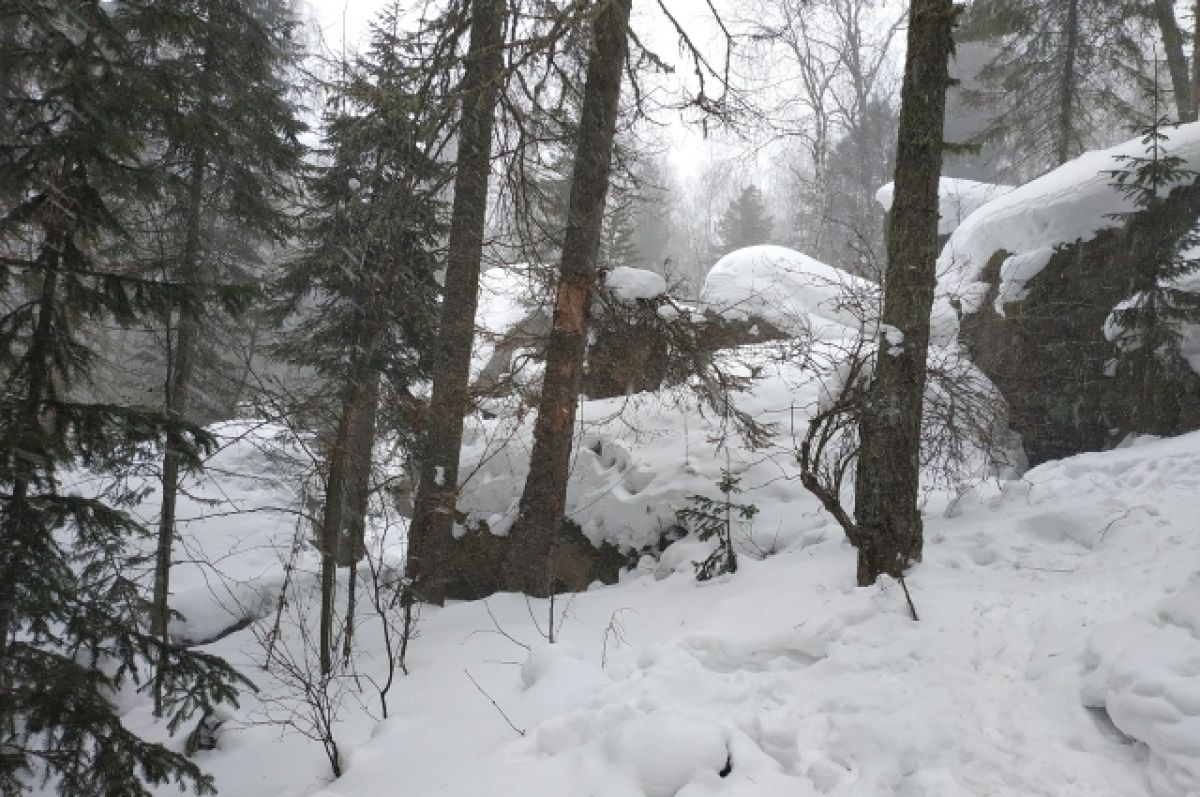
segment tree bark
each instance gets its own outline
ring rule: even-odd
[[[1193,97],[1192,79],[1184,52],[1183,37],[1176,18],[1172,0],[1154,0],[1153,9],[1163,42],[1177,110],[1178,119],[1181,123],[1197,120]]]
[[[586,78],[552,330],[547,347],[545,370],[529,470],[512,536],[510,562],[513,585],[529,594],[548,595],[555,591],[554,552],[562,531],[574,422],[582,375],[591,300],[600,245],[604,210],[609,182],[623,70],[628,47],[628,24],[632,0],[599,0],[593,31],[593,40]]]
[[[1194,25],[1192,35],[1192,108],[1195,115],[1200,116],[1200,0],[1196,0],[1193,9]]]
[[[1057,128],[1058,139],[1056,155],[1058,165],[1065,163],[1075,155],[1073,144],[1076,137],[1074,132],[1076,80],[1076,63],[1079,35],[1079,0],[1067,0],[1068,4],[1064,46],[1064,66],[1061,78]]]
[[[473,345],[492,148],[492,134],[502,70],[503,24],[506,6],[504,0],[473,0],[470,42],[462,85],[463,105],[439,333],[434,352],[431,401],[420,457],[420,472],[409,535],[407,574],[413,594],[423,600],[442,603],[448,578],[444,554],[452,543],[464,418],[468,409],[470,356]]]
[[[906,568],[922,558],[923,526],[918,505],[921,424],[929,333],[929,319],[933,301],[939,212],[938,185],[942,163],[946,89],[949,84],[948,62],[953,50],[952,31],[956,14],[953,0],[912,0],[905,73],[902,92],[895,180],[895,200],[890,214],[887,241],[888,261],[876,365],[865,414],[860,423],[861,444],[856,479],[856,524],[858,528],[858,584],[871,585],[882,573],[901,578]]]

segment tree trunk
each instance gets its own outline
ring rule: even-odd
[[[562,531],[574,422],[581,381],[588,328],[590,302],[594,285],[611,165],[622,78],[626,55],[631,0],[600,0],[593,30],[593,42],[586,78],[552,331],[548,342],[544,377],[528,474],[511,540],[510,562],[513,585],[529,594],[546,595],[555,591],[554,552]]]
[[[178,453],[169,434],[163,456],[161,480],[162,495],[156,552],[150,623],[150,631],[161,640],[160,659],[154,682],[155,716],[162,714],[163,683],[162,678],[168,657],[170,611],[169,606],[170,575],[180,473]],[[165,388],[165,410],[173,420],[182,420],[188,411],[196,350],[197,320],[181,314],[177,327],[173,346],[168,339],[168,370]],[[185,236],[179,265],[182,281],[191,284],[201,283],[200,266],[200,231],[205,167],[208,153],[200,147],[193,154],[189,170]]]
[[[1200,77],[1200,0],[1196,0],[1193,10],[1194,25],[1192,39],[1192,106],[1194,115],[1200,115]]]
[[[1169,69],[1177,111],[1178,121],[1183,122],[1196,121],[1196,114],[1192,96],[1193,92],[1192,80],[1184,52],[1183,37],[1176,18],[1172,0],[1154,0],[1154,14],[1160,30]]]
[[[178,491],[179,463],[177,452],[168,440],[163,460],[161,481],[162,495],[151,616],[151,632],[165,641],[169,619],[169,580]],[[196,352],[196,320],[181,315],[176,329],[174,342],[168,342],[168,370],[165,388],[165,410],[173,419],[182,419],[188,411],[192,376]],[[199,148],[193,155],[188,178],[188,202],[185,235],[180,263],[180,274],[184,282],[199,283],[200,222],[206,153]]]
[[[504,0],[473,0],[471,35],[462,87],[463,105],[439,334],[434,351],[431,401],[420,457],[421,469],[409,534],[407,573],[414,594],[425,601],[443,602],[446,582],[451,575],[445,572],[444,554],[452,543],[464,417],[467,411],[470,358],[473,342],[488,193],[494,119],[502,70]]]
[[[349,432],[347,459],[347,476],[346,491],[343,499],[346,505],[336,553],[336,562],[339,567],[351,566],[359,562],[365,554],[365,524],[369,498],[373,448],[376,438],[376,425],[381,377],[377,371],[364,376],[364,382]]]
[[[929,319],[933,301],[939,212],[938,185],[942,162],[946,88],[949,84],[948,62],[953,50],[952,31],[956,14],[953,0],[912,0],[900,116],[894,203],[890,214],[887,241],[888,260],[876,366],[866,411],[860,423],[861,446],[856,477],[856,523],[859,528],[858,583],[869,586],[883,573],[898,577],[922,556],[922,522],[917,503],[920,465],[920,435],[929,333]],[[903,336],[898,342],[893,329]]]
[[[1057,131],[1058,136],[1056,157],[1058,165],[1065,163],[1076,154],[1073,145],[1076,136],[1074,132],[1076,80],[1076,63],[1079,34],[1079,25],[1078,0],[1067,0],[1068,4],[1064,46],[1064,63],[1060,89]]]

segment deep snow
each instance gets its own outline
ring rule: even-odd
[[[266,709],[253,695],[222,730],[218,749],[199,756],[225,794],[264,797],[309,795],[595,797],[754,795],[1078,797],[1186,797],[1200,793],[1200,700],[1200,536],[1195,533],[1195,495],[1200,486],[1200,433],[1045,464],[1013,482],[984,481],[957,496],[931,492],[926,508],[928,547],[908,582],[922,619],[912,622],[898,586],[853,587],[853,551],[780,464],[771,482],[747,481],[744,496],[784,531],[770,556],[743,536],[740,572],[707,584],[696,583],[690,565],[706,548],[691,539],[674,544],[657,564],[647,560],[621,583],[558,601],[556,645],[545,642],[548,602],[511,595],[424,611],[409,657],[410,673],[392,688],[390,719],[381,722],[371,683],[383,671],[377,625],[360,606],[358,670],[362,692],[350,689],[337,731],[347,759],[347,773],[334,783],[317,744],[262,722]],[[294,536],[292,517],[264,512],[189,523],[183,530],[189,551],[202,547],[220,562],[221,576],[261,590],[259,606],[272,607]],[[230,595],[212,568],[206,595],[198,572],[178,571],[176,606],[194,619]],[[290,698],[257,664],[263,654],[247,631],[209,646],[246,669],[268,696]],[[230,446],[223,464],[254,477],[287,469],[263,459],[266,429]],[[288,478],[231,495],[243,505],[274,506],[296,492]],[[144,696],[129,695],[126,721],[157,734]],[[223,473],[195,491],[218,500],[243,478]],[[305,551],[296,562],[298,582],[313,586],[315,558]],[[294,621],[284,621],[285,644],[299,647]]]

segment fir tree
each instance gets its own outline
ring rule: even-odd
[[[1142,155],[1118,156],[1124,167],[1112,173],[1114,187],[1133,203],[1137,210],[1116,215],[1131,230],[1128,268],[1129,298],[1111,313],[1109,324],[1116,349],[1114,385],[1119,403],[1131,408],[1128,431],[1168,433],[1174,428],[1178,413],[1176,385],[1193,371],[1180,349],[1182,325],[1200,323],[1200,294],[1184,289],[1185,280],[1200,270],[1200,260],[1193,255],[1200,244],[1200,233],[1195,218],[1186,218],[1180,226],[1167,210],[1167,194],[1175,187],[1194,182],[1200,175],[1186,167],[1186,160],[1169,152],[1169,120],[1160,114],[1161,104],[1156,91],[1153,104],[1156,120],[1141,130],[1144,151]],[[1180,236],[1153,235],[1153,229],[1167,224],[1184,229]]]
[[[399,12],[394,6],[374,24],[370,51],[334,89],[325,121],[325,164],[314,176],[309,187],[313,201],[303,228],[304,252],[289,268],[280,285],[284,300],[281,310],[295,315],[296,323],[282,351],[292,361],[313,367],[339,395],[334,412],[337,421],[327,450],[325,504],[320,540],[322,559],[322,674],[331,671],[333,595],[336,565],[354,565],[362,555],[370,460],[381,388],[402,402],[411,402],[410,385],[429,376],[428,353],[436,327],[438,245],[444,230],[443,188],[448,178],[448,164],[438,157],[446,142],[444,91],[432,85],[413,54],[414,41],[397,33]],[[412,435],[412,426],[397,431]]]
[[[729,206],[717,224],[717,233],[722,254],[744,247],[768,243],[772,233],[772,220],[766,211],[760,190],[753,184],[743,189],[738,196]]]
[[[293,40],[295,22],[285,0],[192,0],[188,2],[153,4],[143,18],[138,40],[153,44],[146,56],[164,89],[155,113],[158,160],[168,199],[148,209],[155,233],[140,241],[147,267],[182,283],[198,286],[209,284],[252,285],[264,269],[259,253],[264,244],[280,241],[288,228],[284,205],[289,198],[302,150],[297,138],[302,128],[290,101],[286,73],[298,56]],[[228,364],[214,338],[228,338],[236,334],[215,307],[200,317],[176,314],[168,319],[165,354],[161,367],[165,411],[177,419],[193,419],[203,398],[202,384],[217,381]],[[181,459],[170,446],[162,460],[162,496],[151,625],[166,640],[170,572]]]
[[[980,87],[963,93],[972,104],[987,111],[990,121],[977,137],[977,143],[1003,142],[1010,159],[1009,167],[1029,177],[1072,158],[1097,144],[1095,133],[1116,123],[1137,120],[1140,110],[1122,88],[1146,84],[1144,45],[1138,35],[1144,22],[1128,12],[1128,0],[976,0],[966,8],[959,33],[961,40],[987,42],[995,49],[976,77]]]
[[[5,299],[0,331],[0,791],[13,795],[46,778],[64,795],[149,795],[146,785],[173,781],[209,792],[213,784],[192,761],[160,744],[147,742],[125,728],[111,698],[125,686],[142,682],[151,664],[161,667],[163,708],[172,732],[195,713],[210,713],[218,702],[234,701],[242,679],[219,658],[168,644],[142,627],[145,599],[130,575],[140,554],[133,544],[149,534],[125,510],[134,496],[121,488],[121,475],[155,443],[169,437],[185,468],[198,466],[200,452],[212,442],[201,430],[146,408],[93,403],[84,398],[95,361],[90,328],[103,324],[131,325],[177,312],[192,316],[214,295],[206,289],[136,277],[111,257],[130,233],[130,207],[156,201],[161,184],[144,162],[146,135],[162,85],[153,79],[139,32],[148,24],[148,5],[89,1],[30,0],[6,11],[0,46],[0,83],[10,91],[5,104],[13,135],[0,148],[0,291]],[[94,496],[61,491],[62,473],[75,467],[113,476],[113,485]],[[231,310],[240,296],[220,292]]]

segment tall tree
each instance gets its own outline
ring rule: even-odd
[[[563,529],[574,421],[581,383],[591,301],[596,274],[613,153],[623,71],[628,50],[628,26],[632,0],[596,0],[592,40],[583,97],[565,237],[551,333],[547,348],[545,371],[528,473],[512,535],[510,558],[514,585],[529,594],[546,595],[556,590],[553,555]]]
[[[433,375],[431,402],[420,452],[420,472],[409,535],[407,574],[415,596],[437,603],[444,599],[446,572],[438,572],[439,559],[453,542],[463,421],[469,402],[469,374],[486,218],[494,120],[503,69],[503,36],[506,7],[504,0],[473,0],[471,7],[470,39],[461,86],[461,114],[454,193],[449,233],[439,330],[432,361]]]
[[[447,183],[448,165],[440,156],[447,143],[445,91],[435,70],[424,69],[419,36],[400,33],[401,10],[393,4],[373,22],[369,52],[356,65],[345,65],[345,80],[333,86],[325,121],[325,162],[309,182],[313,204],[304,215],[302,254],[289,265],[280,286],[284,301],[280,309],[292,315],[292,329],[281,351],[290,360],[314,368],[326,389],[337,396],[331,413],[335,419],[326,446],[324,507],[318,536],[322,560],[320,646],[322,675],[332,670],[336,567],[351,566],[350,589],[354,589],[353,569],[365,552],[364,534],[380,394],[412,404],[412,385],[429,377],[428,356],[436,317],[438,248],[444,228],[444,203],[440,196]]]
[[[743,247],[768,243],[772,235],[772,221],[766,209],[760,189],[754,185],[747,185],[730,204],[717,223],[717,231],[719,246],[718,256]]]
[[[151,4],[33,0],[5,8],[0,45],[0,84],[12,89],[5,102],[13,133],[0,148],[0,285],[5,301],[0,338],[0,791],[14,795],[45,778],[63,795],[150,795],[146,784],[176,783],[211,792],[212,783],[191,760],[161,744],[146,741],[125,727],[112,696],[156,664],[161,674],[161,703],[171,731],[197,711],[209,713],[217,702],[234,700],[240,677],[215,656],[179,647],[144,629],[145,598],[129,574],[151,535],[124,509],[134,497],[120,488],[124,475],[151,445],[166,437],[185,467],[198,467],[200,450],[212,442],[201,430],[147,408],[92,403],[85,398],[95,359],[92,331],[98,326],[159,322],[175,312],[194,317],[211,297],[194,287],[131,276],[117,244],[131,235],[131,208],[162,200],[157,172],[143,161],[161,95],[179,88],[154,79],[157,65],[146,61]],[[112,478],[113,487],[95,496],[60,490],[62,472],[77,466]]]
[[[260,266],[256,245],[281,240],[287,226],[283,206],[300,163],[301,147],[297,138],[302,126],[288,97],[290,87],[286,74],[298,55],[292,39],[296,22],[284,0],[192,0],[186,3],[157,4],[141,34],[157,44],[150,56],[161,78],[176,90],[163,93],[159,113],[163,151],[162,164],[171,198],[162,206],[163,231],[150,246],[169,253],[153,265],[174,280],[199,287],[209,284],[247,282],[247,273]],[[169,320],[165,366],[165,411],[174,418],[190,419],[200,360],[211,359],[213,344],[205,342],[205,329],[215,318],[177,314]],[[179,452],[169,445],[162,460],[162,493],[150,628],[167,642],[169,618],[169,583],[181,465]]]
[[[884,574],[902,578],[906,567],[921,559],[923,542],[922,522],[918,504],[921,423],[937,253],[938,192],[943,150],[943,130],[956,9],[953,0],[913,0],[910,7],[907,55],[901,101],[895,180],[895,197],[888,228],[888,256],[881,327],[866,411],[858,426],[861,442],[856,479],[855,533],[852,540],[858,551],[858,582],[865,587]]]
[[[1097,133],[1139,119],[1139,88],[1145,81],[1145,48],[1142,34],[1143,18],[1129,14],[1126,0],[975,0],[966,10],[960,37],[965,41],[985,41],[995,45],[994,54],[977,75],[981,88],[968,94],[977,106],[989,114],[990,122],[979,138],[982,142],[1002,140],[1019,176],[1030,177],[1098,145]]]

